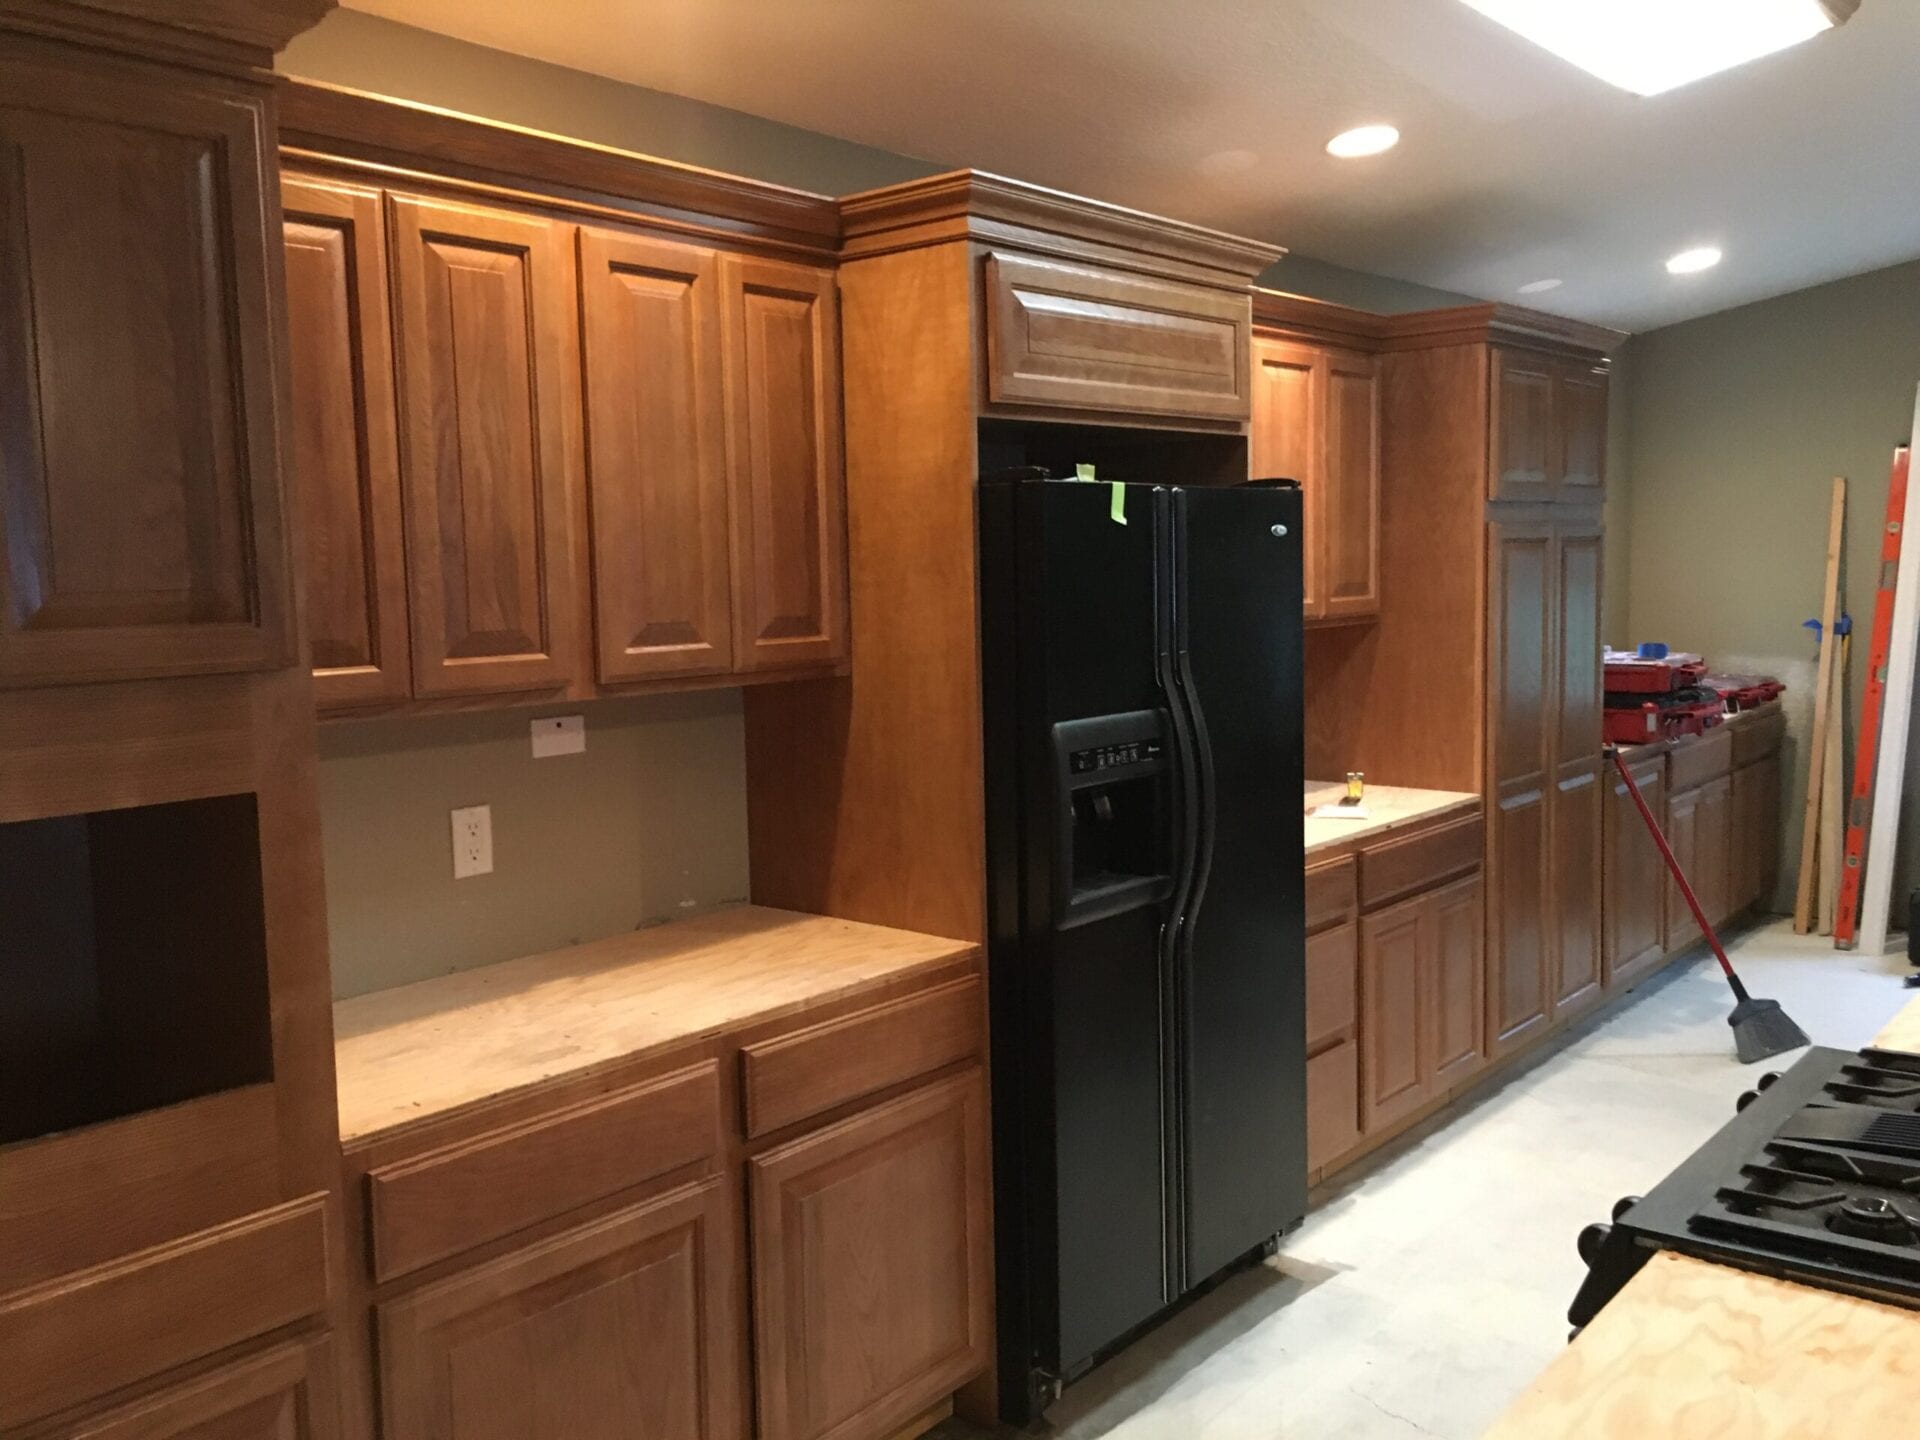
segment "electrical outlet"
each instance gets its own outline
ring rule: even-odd
[[[537,759],[585,752],[584,716],[577,714],[537,718],[530,721],[532,757]]]
[[[482,805],[455,809],[450,812],[453,855],[453,875],[456,880],[492,873],[493,867],[493,851],[490,806]]]

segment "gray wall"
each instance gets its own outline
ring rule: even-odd
[[[1790,877],[1797,860],[1813,690],[1813,645],[1801,623],[1820,612],[1830,483],[1836,473],[1850,480],[1843,595],[1858,627],[1850,680],[1849,735],[1857,722],[1891,452],[1908,438],[1920,374],[1920,261],[1858,276],[1636,336],[1631,343],[1627,452],[1632,491],[1623,538],[1632,560],[1626,626],[1612,641],[1658,639],[1705,654],[1720,667],[1775,672],[1788,682],[1790,796],[1785,812],[1784,870]]]

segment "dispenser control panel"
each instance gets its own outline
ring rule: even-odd
[[[1069,772],[1076,776],[1161,760],[1164,756],[1164,744],[1159,738],[1146,738],[1073,750],[1069,756]]]

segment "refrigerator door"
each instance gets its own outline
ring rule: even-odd
[[[1196,733],[1202,795],[1198,869],[1177,938],[1185,1229],[1183,1287],[1191,1287],[1299,1221],[1306,1200],[1304,912],[1302,709],[1302,594],[1301,501],[1297,489],[1184,489],[1173,493],[1177,665]]]

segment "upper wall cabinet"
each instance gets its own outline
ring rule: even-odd
[[[577,485],[577,354],[570,227],[549,219],[407,196],[391,196],[397,352],[401,397],[401,464],[406,506],[415,693],[422,697],[559,688],[573,673],[578,611],[572,507]]]
[[[282,187],[293,408],[291,468],[306,553],[307,625],[318,703],[344,705],[405,699],[410,689],[408,621],[385,248],[379,194],[368,188],[287,179]]]
[[[657,676],[724,673],[733,667],[719,260],[711,250],[614,232],[581,230],[580,250],[597,677],[603,684],[642,680]]]
[[[846,653],[845,530],[835,275],[812,267],[728,255],[721,259],[728,375],[727,423],[731,480],[735,661],[740,670],[832,662]]]
[[[191,79],[13,36],[0,56],[0,470],[0,687],[273,668],[290,659],[288,584],[265,227],[273,160],[260,143],[272,130],[260,90],[198,72]]]
[[[1250,416],[1248,345],[1252,312],[1248,296],[1184,282],[995,252],[986,258],[987,398],[992,403],[1235,421]]]
[[[1607,424],[1608,374],[1604,365],[1496,345],[1491,351],[1493,406],[1489,471],[1492,500],[1523,502],[1599,500],[1603,498],[1605,437]]]
[[[1597,501],[1604,498],[1604,475],[1609,386],[1607,369],[1581,359],[1561,359],[1556,372],[1556,400],[1558,416],[1560,499]]]

